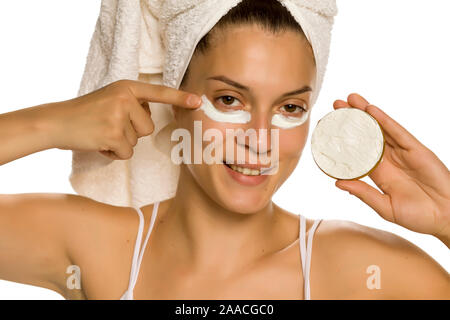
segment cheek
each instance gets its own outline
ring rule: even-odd
[[[225,131],[225,128],[229,127],[233,127],[233,124],[220,122],[215,121],[205,115],[203,111],[199,109],[193,110],[179,109],[177,117],[177,123],[179,127],[189,129],[194,127],[194,121],[200,121],[203,129],[203,131],[210,128],[216,128]]]
[[[296,128],[285,130],[280,130],[279,136],[279,146],[280,160],[297,159],[301,156],[303,150],[307,140],[309,129],[309,121],[301,126]]]
[[[200,145],[199,149],[203,151],[212,141],[203,141],[205,130],[212,129],[221,133],[217,148],[221,145],[223,151],[221,159],[225,158],[226,152],[225,142],[226,136],[226,129],[235,129],[243,127],[238,124],[223,123],[214,121],[208,117],[200,110],[181,110],[180,115],[177,121],[179,128],[183,128],[189,131],[191,139],[191,152],[192,162],[194,162],[195,145]],[[287,167],[295,166],[301,156],[307,140],[309,129],[309,120],[302,125],[291,129],[279,129],[279,145],[278,156],[280,161],[285,163]],[[202,168],[206,170],[209,165],[205,163],[203,158],[201,164],[194,167],[198,170]],[[234,149],[235,156],[237,151]]]
[[[236,124],[224,123],[215,121],[206,116],[201,110],[183,110],[179,115],[177,122],[178,128],[182,128],[189,131],[191,142],[191,162],[194,162],[195,148],[197,151],[197,156],[200,149],[202,155],[197,157],[198,160],[201,156],[201,162],[196,165],[196,169],[209,167],[208,160],[204,158],[205,156],[213,160],[215,154],[214,150],[223,149],[225,144],[226,134],[226,129],[234,129],[240,126]],[[219,156],[220,160],[221,161],[225,155],[224,149],[221,154],[224,156]],[[208,131],[208,135],[204,135],[206,131]],[[215,146],[213,146],[213,141],[215,141]],[[206,154],[203,152],[208,151]]]

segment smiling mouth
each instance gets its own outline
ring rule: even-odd
[[[258,176],[267,172],[271,170],[271,167],[252,168],[244,167],[232,164],[225,163],[222,163],[234,171],[238,172],[244,175],[251,176]]]

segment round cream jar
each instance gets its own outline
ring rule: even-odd
[[[383,157],[385,141],[384,134],[380,125],[371,115],[364,111],[356,108],[339,108],[327,114],[319,120],[313,132],[311,140],[311,146],[313,158],[318,167],[326,174],[332,178],[346,180],[354,180],[359,179],[369,174],[376,167]]]

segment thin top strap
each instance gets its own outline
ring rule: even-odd
[[[313,238],[315,231],[322,220],[322,219],[315,220],[310,230],[309,229],[308,240],[306,244],[306,220],[304,216],[300,215],[300,226],[299,231],[300,247],[300,251],[302,266],[304,281],[304,296],[305,300],[311,300],[310,293],[310,270],[311,260],[312,246]]]
[[[145,249],[149,238],[153,228],[154,223],[156,218],[159,205],[159,201],[154,204],[152,215],[149,228],[142,248],[140,248],[142,239],[142,235],[144,227],[144,217],[141,209],[137,207],[135,208],[139,216],[140,221],[139,222],[139,226],[138,233],[136,239],[135,247],[133,256],[129,284],[127,292],[133,300],[133,291],[136,284],[139,273],[139,271]]]

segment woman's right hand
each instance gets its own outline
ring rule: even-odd
[[[138,138],[149,135],[153,132],[154,127],[148,102],[158,102],[193,109],[200,106],[201,100],[197,95],[174,89],[169,87],[130,80],[119,80],[88,94],[70,100],[46,105],[41,111],[41,115],[52,128],[53,143],[57,148],[68,150],[98,151],[109,158],[116,159],[129,159],[133,154],[133,147],[137,144]]]

